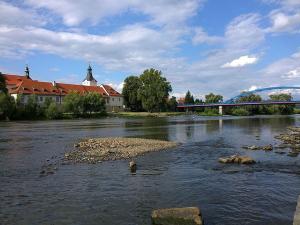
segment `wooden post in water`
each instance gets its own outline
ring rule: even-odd
[[[299,196],[297,205],[296,210],[294,216],[294,218],[293,225],[300,225],[300,196]]]

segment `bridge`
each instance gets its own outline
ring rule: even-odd
[[[241,97],[247,96],[256,93],[272,90],[291,90],[289,89],[296,90],[294,89],[300,90],[300,87],[290,86],[275,86],[277,87],[272,87],[256,89],[251,91],[244,92],[224,102],[203,104],[181,104],[177,106],[177,108],[182,109],[184,109],[188,111],[190,109],[197,108],[218,107],[219,109],[219,114],[222,115],[223,113],[223,107],[226,106],[232,107],[239,106],[244,106],[265,105],[291,105],[300,104],[300,101],[272,101],[252,102],[236,102],[236,99],[237,100]]]

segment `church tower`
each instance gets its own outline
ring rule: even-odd
[[[25,77],[28,79],[32,79],[30,77],[30,73],[28,65],[26,65],[25,69],[24,73],[25,71]]]
[[[91,65],[90,67],[90,64],[87,70],[87,74],[85,80],[83,80],[82,85],[89,86],[97,86],[97,80],[93,77]]]

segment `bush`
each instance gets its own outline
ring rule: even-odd
[[[232,115],[237,116],[249,116],[250,115],[249,111],[243,108],[236,108],[232,110]]]

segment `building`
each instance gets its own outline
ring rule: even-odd
[[[123,96],[118,92],[108,85],[97,85],[97,80],[93,77],[91,65],[88,66],[86,78],[83,80],[82,85],[72,84],[59,83],[54,81],[52,82],[45,82],[34,80],[30,77],[30,72],[28,66],[26,66],[24,75],[2,74],[6,82],[6,85],[10,95],[16,99],[21,95],[21,102],[26,104],[30,95],[36,95],[38,99],[39,104],[43,104],[46,98],[51,98],[58,104],[62,104],[65,96],[70,93],[73,92],[81,94],[85,94],[90,92],[94,92],[98,93],[102,95],[106,102],[106,110],[110,112],[112,111],[117,112],[123,110]]]

